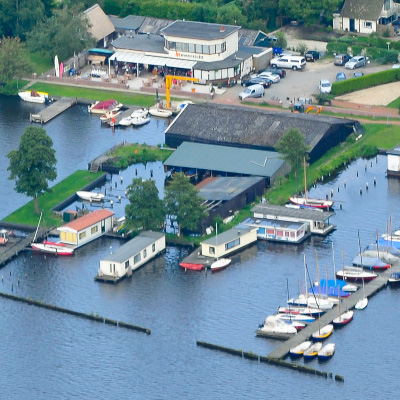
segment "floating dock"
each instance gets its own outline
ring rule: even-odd
[[[51,120],[69,108],[73,105],[77,103],[77,99],[63,97],[56,101],[46,108],[37,114],[30,114],[30,122],[34,122],[44,124]]]

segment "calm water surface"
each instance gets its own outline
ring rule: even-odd
[[[300,292],[299,279],[303,280],[303,253],[307,256],[311,277],[316,280],[316,250],[321,274],[333,275],[332,247],[334,243],[336,267],[349,263],[358,250],[357,229],[363,248],[374,240],[377,232],[384,232],[390,216],[400,226],[400,181],[385,178],[386,157],[380,156],[372,161],[360,160],[352,164],[336,178],[311,190],[312,195],[325,197],[333,189],[337,212],[332,221],[338,229],[326,238],[314,238],[299,246],[284,245],[261,242],[234,256],[231,267],[217,274],[183,272],[177,264],[186,254],[186,250],[170,247],[164,255],[137,271],[132,278],[115,285],[100,284],[93,280],[99,266],[99,260],[122,245],[119,240],[103,238],[84,246],[71,258],[46,257],[25,252],[1,269],[0,291],[9,292],[80,311],[97,313],[103,316],[136,324],[153,330],[150,336],[76,318],[1,299],[0,326],[0,370],[1,398],[28,399],[70,398],[207,399],[305,398],[311,395],[330,399],[351,398],[382,399],[394,395],[400,388],[398,376],[400,356],[396,350],[400,315],[400,290],[386,288],[372,298],[367,309],[356,313],[353,323],[333,334],[331,341],[336,343],[336,354],[329,362],[321,364],[316,360],[308,364],[345,377],[344,384],[250,361],[196,347],[196,339],[266,355],[279,344],[275,341],[256,338],[254,332],[260,322],[287,299],[286,278],[289,282],[290,296]],[[118,129],[113,133],[87,112],[85,107],[76,106],[44,127],[52,138],[57,152],[58,182],[78,168],[85,169],[89,161],[122,140],[153,144],[163,143],[166,121],[153,119],[150,124],[139,129]],[[0,205],[0,218],[4,217],[28,201],[25,196],[14,194],[12,182],[7,180],[7,153],[18,146],[20,137],[28,123],[30,113],[42,107],[0,97]],[[111,196],[122,192],[136,174],[147,179],[152,171],[160,189],[164,178],[162,165],[156,163],[145,166],[135,166],[123,172],[123,183],[118,176],[103,187]],[[124,200],[113,208],[117,216],[123,215]],[[369,191],[359,195],[359,189],[369,182]]]

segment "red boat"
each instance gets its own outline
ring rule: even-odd
[[[181,263],[179,264],[182,268],[186,269],[198,271],[202,270],[204,267],[204,265],[203,264],[189,263]]]
[[[336,272],[336,277],[341,280],[358,282],[367,281],[365,282],[370,281],[376,278],[377,274],[372,272],[366,271],[365,272],[362,268],[356,267],[349,267],[345,266],[344,269]]]
[[[338,317],[334,319],[332,323],[334,327],[341,327],[347,324],[351,321],[352,321],[354,313],[352,310],[350,310],[342,314]]]

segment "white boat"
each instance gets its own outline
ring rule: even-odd
[[[322,343],[321,342],[317,342],[313,344],[310,347],[304,351],[303,355],[305,359],[311,359],[317,356],[322,347]]]
[[[311,323],[315,321],[315,318],[309,315],[296,314],[288,313],[279,313],[275,315],[278,318],[285,321],[297,321],[307,323]]]
[[[297,333],[297,329],[289,324],[287,324],[283,321],[278,319],[274,316],[268,316],[263,323],[256,332],[257,336],[262,336],[280,339],[287,339],[291,337]]]
[[[76,192],[76,193],[81,199],[92,202],[93,201],[99,202],[104,200],[105,196],[104,194],[97,192],[79,191]]]
[[[118,125],[123,126],[130,126],[132,123],[132,119],[134,119],[130,116],[124,118],[122,118],[118,124]]]
[[[306,307],[315,308],[326,311],[327,310],[332,309],[334,305],[329,299],[315,297],[311,295],[305,296],[304,294],[300,294],[297,298],[293,298],[288,301],[288,304],[301,307]]]
[[[323,340],[330,336],[334,328],[332,324],[329,324],[319,329],[315,332],[312,334],[312,338],[319,341]]]
[[[307,315],[316,316],[321,315],[325,313],[325,311],[317,308],[303,307],[298,307],[295,306],[291,307],[278,307],[278,313],[289,313]]]
[[[322,349],[318,351],[318,359],[323,360],[331,358],[334,355],[335,351],[335,344],[333,343],[327,343]]]
[[[45,242],[43,243],[32,243],[31,246],[33,250],[36,250],[45,253],[57,255],[62,255],[66,256],[73,255],[74,253],[74,249],[63,246],[61,243],[55,243]]]
[[[48,93],[42,92],[38,92],[34,90],[30,90],[26,91],[22,91],[18,93],[19,97],[24,101],[36,103],[45,103],[48,99]]]
[[[164,109],[158,108],[150,108],[149,113],[153,116],[161,117],[166,118],[171,117],[172,115],[172,111]]]
[[[362,310],[366,308],[368,304],[368,298],[366,297],[364,297],[356,303],[355,308],[355,309],[360,310]]]
[[[102,114],[106,113],[108,111],[119,111],[123,106],[122,102],[121,104],[116,100],[110,99],[112,100],[101,101],[97,101],[93,104],[89,106],[88,107],[88,111],[89,113]]]
[[[340,327],[345,325],[350,322],[353,318],[354,313],[352,310],[348,310],[350,311],[345,312],[339,316],[334,319],[333,319],[332,323],[334,326],[335,327]]]
[[[229,266],[231,262],[231,259],[225,258],[220,258],[212,263],[211,266],[211,271],[214,272],[221,270]]]
[[[148,117],[142,117],[139,116],[135,117],[131,117],[131,124],[135,126],[141,126],[146,124],[150,122],[150,118]]]
[[[132,112],[131,117],[141,117],[146,118],[148,116],[149,110],[145,108],[140,108],[142,109],[138,109]]]
[[[355,292],[359,289],[358,288],[356,285],[348,284],[347,284],[342,287],[343,292],[344,291],[349,292]]]
[[[290,350],[289,352],[292,357],[299,357],[303,355],[305,351],[309,349],[311,347],[312,343],[311,341],[306,341],[302,343],[291,349]]]
[[[114,118],[121,113],[121,111],[115,110],[113,111],[108,111],[104,114],[100,116],[100,120],[103,122],[108,122]]]
[[[336,272],[336,277],[343,280],[348,281],[360,282],[361,281],[369,281],[377,277],[377,274],[372,272],[363,270],[363,268],[358,267],[354,267],[346,266],[343,269]]]

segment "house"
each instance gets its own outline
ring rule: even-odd
[[[340,12],[333,15],[333,29],[339,31],[350,32],[354,32],[366,34],[370,34],[374,32],[382,33],[389,28],[389,32],[393,35],[394,31],[392,24],[393,21],[397,20],[400,9],[400,4],[396,3],[392,0],[345,0],[342,8]]]
[[[94,211],[72,221],[56,229],[60,232],[60,242],[62,243],[74,245],[76,248],[86,244],[91,241],[96,239],[112,229],[113,227],[113,212],[106,209],[103,209]]]
[[[84,14],[90,24],[89,33],[96,39],[97,45],[96,47],[103,48],[107,48],[110,41],[112,40],[115,29],[113,24],[109,18],[98,4],[96,4],[84,11]]]
[[[400,177],[400,147],[396,147],[386,152],[387,156],[387,175],[390,176]]]
[[[120,247],[115,254],[111,254],[100,261],[100,266],[98,274],[94,279],[98,280],[115,283],[127,276],[131,276],[132,272],[140,267],[164,251],[166,246],[165,235],[159,232],[143,231],[136,237]]]

